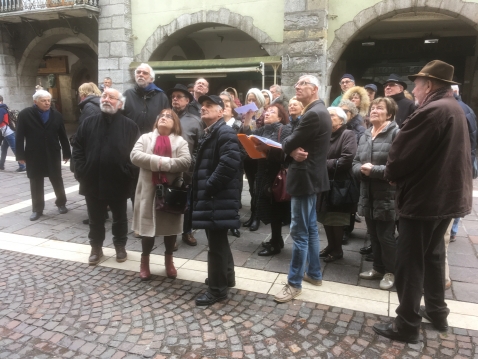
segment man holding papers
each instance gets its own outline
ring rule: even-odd
[[[287,302],[301,294],[302,279],[314,285],[322,285],[322,276],[319,258],[319,241],[316,217],[316,199],[317,193],[329,190],[329,181],[326,164],[326,157],[332,130],[330,116],[322,100],[318,98],[319,80],[314,75],[303,75],[295,85],[296,97],[305,107],[301,120],[290,136],[282,142],[283,151],[291,157],[287,180],[287,191],[291,196],[291,222],[290,233],[293,240],[292,256],[288,276],[288,282],[284,287],[275,297],[276,302]]]

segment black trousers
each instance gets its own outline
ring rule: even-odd
[[[400,233],[398,241],[395,275],[395,281],[400,305],[396,310],[397,316],[395,320],[397,329],[412,334],[418,334],[422,317],[418,314],[423,290],[427,313],[433,321],[441,321],[447,318],[449,311],[445,302],[445,248],[443,239],[451,219],[435,220],[414,220],[400,217]]]
[[[210,230],[206,229],[206,233],[208,240],[208,244],[209,248],[208,253],[208,270],[209,292],[215,296],[223,296],[228,294],[228,281],[232,281],[235,279],[234,262],[227,235],[228,229],[214,230]]]
[[[112,226],[113,242],[115,246],[125,246],[127,241],[128,224],[127,211],[127,199],[99,199],[95,197],[87,196],[85,197],[89,218],[89,227],[90,229],[88,237],[90,240],[90,246],[102,246],[105,238],[105,213],[107,209],[108,205],[112,213]]]
[[[192,189],[192,185],[190,185],[188,189],[187,204],[188,202],[188,210],[184,213],[183,228],[183,234],[188,234],[192,232],[192,215],[190,206],[191,206]]]
[[[44,193],[44,177],[36,177],[34,178],[30,178],[30,185],[32,201],[32,212],[43,212],[45,206]],[[55,205],[59,207],[60,206],[65,206],[67,200],[64,187],[63,181],[61,176],[57,177],[48,177],[51,183],[55,193],[56,197]]]
[[[395,274],[397,243],[395,236],[395,220],[387,221],[375,220],[367,217],[365,218],[370,237],[370,239],[373,251],[374,259],[372,268],[382,274],[389,273]]]
[[[258,169],[258,160],[252,159],[248,157],[243,162],[244,172],[246,176],[248,182],[250,195],[251,197],[251,211],[253,215],[255,215],[256,209],[255,183],[255,180]],[[241,192],[242,194],[242,189]]]

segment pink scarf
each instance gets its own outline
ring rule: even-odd
[[[164,157],[172,157],[172,150],[170,141],[169,136],[158,136],[154,147],[153,152],[156,155]],[[152,180],[154,185],[163,184],[168,182],[165,172],[152,172]]]

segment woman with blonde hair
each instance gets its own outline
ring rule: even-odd
[[[341,100],[349,100],[354,103],[358,110],[360,117],[364,117],[368,115],[370,104],[370,99],[366,90],[362,87],[358,86],[354,86],[346,91],[343,96]]]
[[[296,95],[289,100],[289,103],[288,108],[290,125],[294,128],[296,127],[296,126],[299,122],[301,114],[304,109],[304,105],[299,101],[297,100]]]
[[[157,119],[152,132],[144,134],[137,141],[131,153],[131,162],[140,168],[139,179],[136,189],[132,228],[140,237],[142,241],[142,251],[140,269],[140,280],[149,280],[151,276],[149,265],[149,257],[154,245],[156,236],[164,236],[166,274],[170,278],[176,278],[177,274],[173,261],[173,253],[177,237],[183,230],[183,214],[177,214],[159,211],[155,210],[155,192],[158,184],[167,184],[171,185],[176,182],[182,180],[182,172],[188,171],[191,162],[191,158],[187,142],[181,136],[181,123],[175,112],[170,109],[163,109]]]

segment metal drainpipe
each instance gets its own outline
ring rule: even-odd
[[[264,89],[265,83],[265,67],[264,62],[260,62],[261,67],[262,79],[262,89]]]

